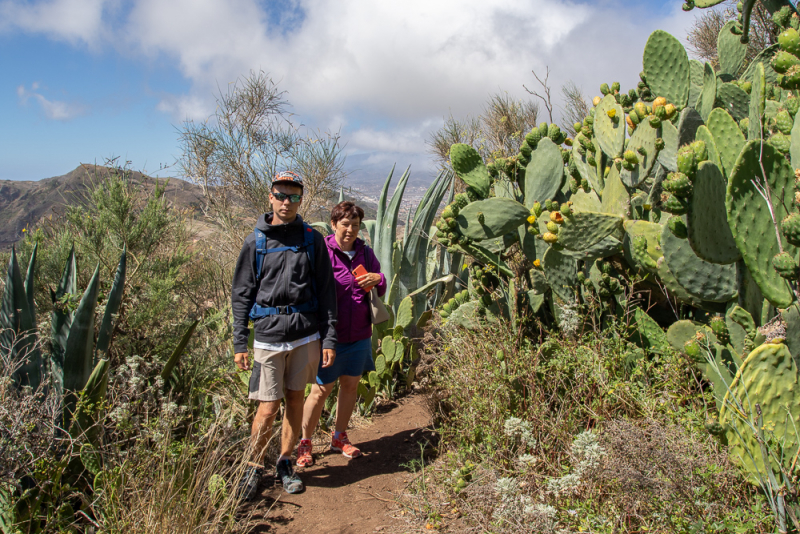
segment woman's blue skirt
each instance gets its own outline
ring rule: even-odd
[[[322,360],[321,358],[316,380],[319,385],[331,384],[341,376],[362,376],[364,372],[373,371],[375,367],[372,355],[372,341],[370,337],[362,340],[349,343],[337,343],[336,348],[336,356],[333,365],[327,368],[322,368]]]

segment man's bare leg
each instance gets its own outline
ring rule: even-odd
[[[259,466],[264,465],[264,457],[269,440],[272,434],[272,427],[279,410],[281,401],[263,401],[259,403],[253,422],[251,432],[251,462]]]
[[[293,450],[301,434],[303,415],[303,410],[305,390],[285,390],[285,412],[282,427],[281,458],[290,458]]]

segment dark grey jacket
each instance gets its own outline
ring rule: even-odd
[[[266,307],[298,305],[312,299],[313,293],[311,275],[315,276],[319,307],[316,313],[297,313],[286,315],[274,315],[258,319],[255,324],[255,340],[267,343],[289,342],[309,336],[319,331],[323,349],[336,349],[337,300],[332,268],[323,236],[314,229],[315,266],[312,270],[306,250],[302,249],[298,252],[284,251],[265,254],[260,285],[256,289],[255,262],[255,236],[252,232],[245,240],[236,265],[232,288],[233,335],[234,351],[247,352],[249,332],[249,312],[254,302]],[[303,244],[303,222],[300,215],[291,223],[274,226],[268,223],[272,220],[272,213],[259,217],[257,226],[266,236],[268,249]]]

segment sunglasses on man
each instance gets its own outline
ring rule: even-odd
[[[273,197],[280,202],[284,201],[288,198],[291,203],[299,203],[302,198],[302,194],[287,194],[279,192],[271,192]]]

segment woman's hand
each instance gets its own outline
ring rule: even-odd
[[[364,288],[376,285],[381,282],[381,275],[377,273],[368,273],[356,278],[356,280],[360,288],[364,289]]]

